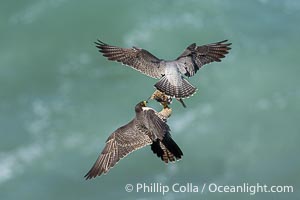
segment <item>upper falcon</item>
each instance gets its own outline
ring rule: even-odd
[[[232,43],[226,43],[227,40],[200,46],[198,46],[194,43],[188,46],[180,56],[174,60],[168,61],[156,57],[149,52],[147,50],[135,47],[131,48],[122,48],[109,45],[99,40],[96,43],[97,47],[102,54],[110,60],[120,62],[133,68],[148,76],[158,79],[160,79],[155,85],[156,88],[167,95],[180,99],[188,97],[194,94],[197,89],[189,83],[183,76],[189,77],[194,76],[199,69],[204,65],[213,62],[213,61],[220,62],[225,56],[231,48],[229,47]]]

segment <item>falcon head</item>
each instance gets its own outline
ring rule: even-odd
[[[142,107],[146,107],[147,105],[147,101],[142,101],[141,104]]]
[[[141,111],[144,109],[142,108],[147,106],[147,101],[142,101],[138,103],[135,107],[135,111],[137,112],[141,112]]]

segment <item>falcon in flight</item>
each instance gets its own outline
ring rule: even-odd
[[[194,76],[203,65],[213,62],[220,62],[225,56],[231,48],[229,47],[232,43],[227,43],[227,40],[200,46],[198,46],[194,43],[188,46],[183,52],[183,53],[174,60],[169,61],[158,58],[149,52],[147,50],[135,47],[129,48],[123,48],[109,45],[99,40],[96,43],[97,47],[102,54],[110,60],[120,62],[133,68],[148,76],[159,80],[154,86],[160,91],[173,98],[177,98],[179,100],[186,98],[194,94],[197,88],[193,86],[184,78]]]
[[[118,161],[134,151],[150,144],[152,151],[166,163],[175,161],[180,159],[183,155],[181,150],[171,137],[170,129],[165,120],[170,116],[171,109],[165,108],[159,113],[150,107],[146,107],[146,101],[138,103],[135,107],[135,111],[136,115],[134,119],[127,124],[119,128],[108,137],[105,147],[93,166],[85,176],[86,179],[90,179],[99,176],[103,173],[107,173]],[[164,109],[168,109],[164,113]]]

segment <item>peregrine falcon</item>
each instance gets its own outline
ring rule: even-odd
[[[149,52],[147,50],[135,47],[129,48],[123,48],[109,45],[99,40],[96,42],[97,47],[102,54],[110,60],[120,62],[133,68],[148,76],[149,76],[160,80],[154,85],[160,91],[173,98],[181,99],[186,98],[194,94],[196,90],[196,87],[192,86],[183,76],[190,77],[194,76],[199,69],[204,65],[213,62],[220,62],[225,56],[231,48],[229,47],[232,43],[226,43],[227,40],[200,46],[198,46],[194,43],[188,46],[178,58],[169,61],[157,58]]]
[[[150,107],[146,107],[146,101],[138,103],[135,107],[135,111],[136,115],[134,119],[127,124],[119,128],[108,137],[105,147],[93,166],[85,176],[86,179],[90,179],[99,176],[103,173],[107,173],[118,161],[132,152],[141,148],[147,145],[151,145],[152,151],[166,163],[175,161],[180,159],[183,155],[181,150],[171,137],[170,129],[165,120],[170,116],[170,111],[163,113],[159,113]]]

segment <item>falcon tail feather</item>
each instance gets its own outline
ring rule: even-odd
[[[180,86],[175,86],[170,83],[166,77],[167,76],[163,76],[155,85],[156,89],[157,89],[162,92],[169,96],[179,98],[186,98],[191,96],[198,90],[187,81],[188,80],[182,79],[182,85]]]
[[[183,154],[180,148],[179,147],[172,138],[170,133],[168,133],[170,132],[166,133],[162,141],[163,144],[167,149],[168,150],[177,158],[175,159],[182,159],[180,158],[184,155]]]
[[[162,141],[158,140],[153,142],[151,145],[151,149],[157,156],[161,158],[161,160],[165,162],[165,163],[172,162],[173,162],[180,159],[183,155],[182,151],[181,150],[168,133]]]

